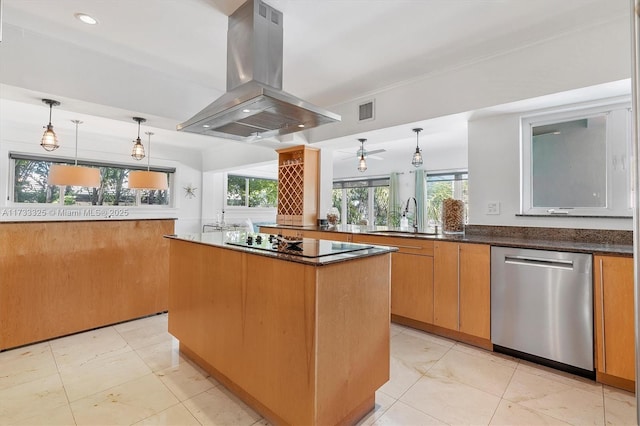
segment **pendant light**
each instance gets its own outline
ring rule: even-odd
[[[78,126],[83,122],[78,120],[70,120],[76,125],[75,154],[75,158],[74,165],[55,164],[51,166],[48,177],[48,185],[72,186],[91,187],[100,187],[101,181],[100,172],[98,168],[85,167],[77,165],[78,133]]]
[[[51,122],[52,112],[52,106],[59,106],[60,102],[54,100],[48,99],[42,99],[42,102],[48,104],[50,108],[49,122],[41,140],[41,145],[45,150],[50,152],[56,150],[59,146],[58,141]]]
[[[363,138],[358,139],[358,140],[361,144],[361,148],[358,152],[360,153],[359,165],[358,166],[358,171],[363,172],[367,170],[367,166],[365,158],[364,142],[367,140]]]
[[[421,152],[421,150],[418,143],[419,133],[424,129],[420,128],[414,128],[413,130],[416,134],[416,149],[412,159],[412,165],[416,167],[422,166],[423,162],[423,158]]]
[[[145,132],[148,136],[148,163],[146,171],[130,171],[128,179],[128,187],[131,189],[153,189],[164,190],[168,189],[167,177],[166,173],[160,172],[150,171],[151,143],[151,136],[155,133],[149,132]]]
[[[138,130],[137,139],[133,141],[134,145],[131,155],[134,159],[138,160],[142,160],[145,156],[145,152],[144,147],[141,142],[140,135],[140,124],[147,121],[146,119],[139,117],[133,117],[134,121],[138,122]]]

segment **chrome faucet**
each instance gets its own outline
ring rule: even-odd
[[[414,212],[413,225],[412,223],[413,228],[413,232],[418,232],[417,215],[417,202],[415,198],[416,197],[411,197],[407,200],[404,212],[405,216],[408,213],[409,209],[409,204],[412,199],[414,202]]]

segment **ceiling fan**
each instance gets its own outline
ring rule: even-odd
[[[343,151],[335,151],[340,154],[340,158],[337,159],[340,161],[355,158],[356,160],[360,158],[361,150],[362,149],[358,149],[357,152]],[[384,158],[380,156],[374,155],[382,153],[387,151],[384,149],[378,149],[369,151],[365,149],[364,152],[364,156],[366,159],[379,160],[383,160]]]

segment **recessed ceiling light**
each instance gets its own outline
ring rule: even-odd
[[[210,128],[211,126],[207,124],[203,125],[203,128]]]
[[[299,129],[300,128],[304,128],[306,126],[303,124],[298,124]]]
[[[252,111],[249,109],[243,109],[242,112],[244,113],[248,113]]]
[[[77,19],[86,24],[90,25],[94,25],[98,23],[96,19],[91,16],[84,13],[75,13],[74,15]]]

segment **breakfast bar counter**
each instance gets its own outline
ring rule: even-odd
[[[319,425],[352,424],[374,408],[376,390],[389,379],[389,337],[391,248],[304,239],[298,242],[268,240],[268,235],[262,234],[259,244],[254,240],[247,244],[247,234],[239,232],[219,232],[214,234],[170,235],[169,332],[179,339],[181,352],[199,365],[274,424]]]

